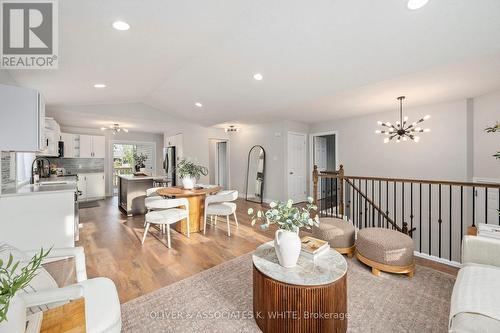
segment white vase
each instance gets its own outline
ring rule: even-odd
[[[185,189],[193,189],[195,184],[195,178],[191,177],[184,177],[183,179],[182,177],[182,182],[184,190]]]
[[[10,300],[9,309],[7,315],[7,320],[0,323],[0,333],[24,333],[26,329],[26,305],[23,299],[19,296],[15,296]]]
[[[274,245],[275,249],[280,265],[284,267],[288,268],[296,266],[297,261],[299,257],[301,249],[301,242],[297,232],[293,232],[280,229],[278,229],[275,234]]]

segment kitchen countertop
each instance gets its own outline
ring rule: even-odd
[[[119,175],[120,178],[130,181],[146,180],[161,179],[166,179],[166,177],[164,176],[136,176],[129,174],[127,175]]]
[[[0,197],[18,196],[23,195],[33,195],[49,193],[68,192],[76,192],[76,184],[64,184],[42,185],[38,185],[28,184],[15,189],[11,189],[0,192]]]

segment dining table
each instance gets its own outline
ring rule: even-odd
[[[203,223],[202,218],[204,218],[205,201],[206,195],[215,194],[221,190],[220,186],[195,187],[194,189],[185,189],[180,186],[176,186],[172,187],[165,187],[157,190],[157,194],[164,197],[187,198],[189,203],[189,222],[190,220],[189,228],[191,233],[203,231]],[[186,235],[187,233],[187,222],[185,218],[181,222],[174,225],[174,229],[179,232]]]

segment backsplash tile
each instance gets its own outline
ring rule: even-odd
[[[95,173],[104,172],[104,158],[49,158],[50,163],[55,165],[59,168],[64,168],[66,173],[67,174],[90,173]]]
[[[16,187],[15,171],[16,167],[15,166],[15,154],[8,152],[1,152],[0,156],[1,180],[0,185],[1,183],[1,191],[4,191],[8,189]]]

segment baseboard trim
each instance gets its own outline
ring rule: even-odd
[[[452,261],[434,256],[418,252],[419,251],[414,251],[415,256],[420,258],[425,259],[436,262],[442,264],[457,268],[461,268],[462,266],[461,262]]]

